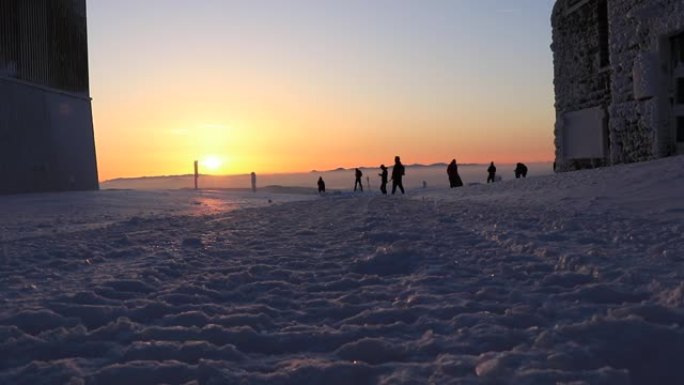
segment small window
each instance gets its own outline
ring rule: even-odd
[[[672,37],[671,42],[672,40],[672,60],[675,67],[680,64],[684,63],[684,33]]]
[[[676,83],[676,103],[679,104],[684,104],[684,78],[677,78]]]
[[[599,37],[599,55],[600,67],[605,67],[610,65],[609,44],[609,30],[608,9],[607,0],[600,0],[597,4],[598,27]]]
[[[684,117],[677,117],[677,127],[676,138],[677,142],[679,142],[684,143]]]

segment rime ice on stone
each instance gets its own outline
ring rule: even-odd
[[[554,64],[555,68],[556,118],[555,134],[557,170],[561,171],[639,161],[684,153],[684,3],[680,0],[557,0],[552,16]]]

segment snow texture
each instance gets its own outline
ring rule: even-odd
[[[409,191],[405,196],[382,196],[376,193],[327,195],[212,191],[110,191],[1,197],[0,282],[0,383],[5,384],[509,384],[684,384],[684,335],[683,228],[684,156],[643,163],[451,189],[438,187]]]

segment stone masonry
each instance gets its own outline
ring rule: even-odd
[[[558,171],[640,161],[681,153],[684,139],[680,137],[684,127],[678,127],[678,111],[684,110],[677,105],[678,93],[684,93],[684,88],[677,87],[679,77],[678,68],[684,66],[684,57],[677,47],[684,46],[684,0],[557,0],[552,14],[554,66],[557,122],[555,127],[556,165]],[[586,127],[576,127],[594,118],[584,112],[591,108],[603,110],[604,119],[596,118],[596,128],[605,132],[588,132]],[[603,149],[603,153],[583,159],[581,146],[586,142]],[[587,116],[572,123],[568,116]]]

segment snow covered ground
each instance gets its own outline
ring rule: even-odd
[[[340,193],[321,198],[307,190],[284,189],[251,193],[231,191],[111,191],[0,197],[0,384],[460,384],[684,384],[684,250],[684,156],[652,162],[449,189],[437,186],[409,191],[406,196]]]

